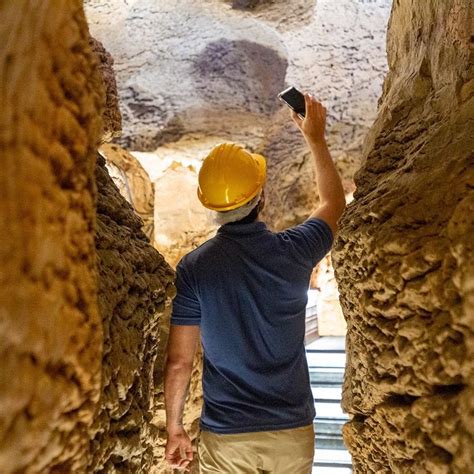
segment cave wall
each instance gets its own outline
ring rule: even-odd
[[[34,2],[20,0],[0,3],[0,41],[2,45],[0,56],[0,150],[2,169],[0,173],[0,323],[2,337],[0,341],[0,472],[84,472],[89,450],[89,432],[100,391],[100,355],[102,348],[102,331],[97,303],[96,257],[94,247],[95,201],[95,155],[101,131],[101,115],[104,103],[103,87],[95,58],[90,50],[88,30],[79,0],[64,2],[50,1]]]
[[[116,144],[102,143],[96,165],[97,201],[96,247],[99,290],[98,301],[103,330],[102,389],[91,432],[90,457],[87,470],[91,472],[143,472],[162,474],[173,471],[165,463],[166,424],[163,383],[163,369],[169,331],[171,302],[174,293],[174,272],[162,256],[151,244],[154,227],[153,220],[154,190],[146,172],[132,155]],[[121,134],[120,112],[112,58],[99,41],[92,39],[91,43],[100,61],[100,67],[106,88],[106,112],[103,116],[104,124],[103,141]],[[195,361],[183,421],[191,440],[197,439],[202,400],[201,376],[202,372],[202,359],[199,355]],[[117,179],[116,173],[109,173],[109,169],[122,172],[126,182]],[[192,468],[196,468],[196,459]]]
[[[100,153],[106,160],[106,165],[108,172],[119,189],[121,194],[132,206],[135,213],[142,219],[143,223],[142,229],[153,245],[155,228],[154,221],[154,183],[152,183],[148,174],[137,159],[130,153],[116,144],[107,143],[100,146]]]
[[[186,135],[219,135],[221,142],[224,138],[254,142],[256,135],[261,137],[273,110],[278,106],[275,96],[283,86],[287,64],[283,44],[273,30],[252,18],[232,15],[217,1],[173,0],[129,2],[122,0],[86,0],[86,11],[93,36],[101,40],[114,57],[124,122],[124,132],[119,144],[130,150],[153,151],[162,144],[178,141]]]
[[[333,255],[343,308],[348,326],[347,344],[348,362],[344,383],[343,406],[353,417],[343,432],[357,473],[471,473],[474,465],[474,283],[473,245],[474,187],[473,156],[474,90],[470,3],[462,0],[429,1],[397,0],[393,6],[387,42],[389,65],[377,118],[365,142],[363,165],[356,175],[355,200],[348,207],[340,222],[340,229]]]
[[[150,0],[137,2],[86,0],[86,10],[93,35],[101,39],[114,57],[119,92],[126,120],[121,144],[130,150],[155,152],[157,164],[168,157],[172,149],[188,155],[193,152],[199,164],[215,144],[230,140],[239,142],[253,150],[263,153],[268,159],[267,206],[264,216],[271,228],[279,230],[304,220],[317,202],[312,163],[306,144],[291,119],[287,107],[278,101],[276,94],[291,84],[312,92],[328,107],[328,139],[332,153],[344,178],[346,192],[353,191],[353,174],[360,165],[362,139],[375,118],[377,101],[386,70],[385,33],[392,0],[293,0],[290,7],[287,1],[163,0],[159,5]],[[150,158],[148,171],[152,176],[154,167]]]
[[[2,104],[0,143],[2,170],[0,177],[0,325],[2,329],[0,385],[0,472],[163,472],[164,421],[162,371],[171,299],[174,294],[174,273],[142,231],[143,221],[135,214],[107,172],[104,159],[97,153],[99,142],[120,135],[121,120],[111,57],[100,43],[90,38],[81,1],[32,3],[23,1],[0,4],[0,39],[5,46],[0,55],[0,100]],[[187,427],[195,427],[200,405],[199,366],[194,374]]]
[[[153,422],[158,401],[155,388],[154,372],[159,350],[160,322],[169,315],[171,299],[174,295],[174,273],[157,250],[152,247],[142,229],[143,223],[122,195],[107,171],[104,157],[97,155],[96,180],[98,186],[96,241],[99,289],[98,300],[103,329],[102,386],[101,396],[91,432],[92,438],[89,471],[122,472],[149,472],[161,454],[156,451],[160,439],[163,435]]]

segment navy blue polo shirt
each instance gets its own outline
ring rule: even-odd
[[[239,433],[293,428],[312,424],[315,413],[304,346],[305,324],[305,312],[310,276],[313,268],[331,248],[333,236],[330,227],[321,219],[310,219],[302,224],[278,233],[273,233],[260,221],[248,224],[228,224],[219,228],[217,235],[184,257],[178,265],[176,276],[177,295],[174,300],[171,323],[175,325],[200,325],[204,359],[203,376],[204,403],[201,418],[201,429],[217,433]]]

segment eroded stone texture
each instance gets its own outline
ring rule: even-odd
[[[102,134],[102,141],[107,142],[121,135],[122,125],[122,120],[119,105],[119,100],[113,65],[113,59],[109,52],[107,52],[101,42],[91,37],[90,40],[90,46],[99,59],[99,64],[100,70],[106,90],[106,104],[102,118],[103,125]]]
[[[198,141],[210,136],[215,137],[208,150],[220,142],[232,140],[264,155],[268,158],[267,209],[263,216],[272,229],[281,229],[303,221],[317,202],[312,163],[307,148],[289,115],[288,109],[277,100],[277,93],[289,84],[312,92],[328,106],[328,138],[333,155],[343,175],[348,193],[352,191],[353,173],[360,165],[362,139],[375,117],[376,105],[386,68],[385,35],[391,0],[320,0],[270,1],[196,0],[162,1],[159,6],[149,1],[137,2],[88,0],[87,9],[92,29],[114,55],[121,99],[125,105],[126,128],[122,143],[134,150],[153,150],[164,145],[178,149],[191,137]],[[159,151],[157,161],[163,159]]]
[[[94,242],[94,163],[101,127],[100,118],[104,101],[103,89],[95,58],[89,48],[89,36],[80,1],[61,2],[45,0],[41,2],[19,1],[0,3],[0,85],[0,162],[0,324],[2,336],[0,342],[0,473],[84,472],[88,460],[89,431],[100,390],[100,354],[102,346],[102,333],[96,301],[97,293]]]
[[[121,144],[130,150],[153,151],[161,144],[175,141],[188,133],[214,134],[217,130],[222,138],[246,141],[261,137],[273,111],[278,105],[275,96],[283,86],[287,63],[284,48],[277,34],[270,28],[253,19],[228,14],[224,5],[214,1],[204,2],[193,0],[168,0],[158,3],[152,0],[138,2],[89,0],[87,4],[87,14],[94,35],[102,41],[114,57],[124,120],[124,132]]]
[[[375,118],[376,105],[386,67],[385,41],[386,25],[392,0],[357,1],[351,0],[334,1],[330,0],[307,1],[299,0],[291,3],[291,7],[279,1],[261,7],[252,12],[259,20],[278,31],[288,51],[288,65],[285,82],[315,95],[327,108],[327,138],[330,150],[342,177],[346,193],[351,193],[354,172],[359,168],[361,161],[362,140]],[[258,151],[268,158],[267,207],[264,216],[273,229],[279,230],[301,222],[318,203],[311,156],[286,107],[282,106],[281,110],[276,113]]]
[[[123,196],[132,206],[134,210],[143,221],[143,230],[153,245],[154,239],[154,187],[147,173],[138,160],[131,154],[116,144],[103,144],[100,149],[100,153],[106,158],[106,165],[109,173]]]
[[[334,256],[344,312],[348,322],[348,366],[345,379],[343,405],[348,412],[358,416],[344,428],[346,440],[353,455],[357,472],[470,473],[474,464],[473,408],[474,362],[473,248],[474,214],[472,131],[474,104],[469,2],[457,0],[417,2],[406,0],[394,3],[388,40],[390,70],[385,82],[378,117],[366,140],[364,165],[357,174],[355,200],[344,214]]]
[[[113,472],[160,473],[171,472],[164,462],[164,449],[166,438],[162,375],[169,329],[170,303],[175,290],[173,285],[174,273],[162,257],[150,244],[153,234],[153,186],[146,172],[132,155],[117,145],[102,144],[100,153],[107,158],[107,166],[102,156],[97,157],[96,177],[98,190],[96,239],[99,273],[99,306],[104,332],[104,349],[102,365],[102,393],[91,433],[91,452],[93,456],[88,467],[89,471]],[[202,360],[197,357],[190,385],[190,394],[186,407],[185,426],[192,440],[196,439],[202,400],[201,380]],[[118,101],[108,99],[108,106],[118,109],[107,112],[110,117],[119,117]],[[100,57],[105,63],[102,70],[113,75],[107,53],[103,51]],[[112,124],[116,133],[120,124],[116,121]],[[107,94],[114,93],[116,89],[108,87]],[[113,77],[106,78],[107,83],[113,83]],[[103,139],[109,139],[106,129]]]
[[[102,392],[98,412],[94,421],[91,449],[93,457],[89,465],[89,471],[122,472],[148,472],[155,463],[155,449],[159,436],[151,421],[155,413],[155,389],[153,375],[158,349],[160,319],[168,314],[171,299],[174,294],[174,273],[161,256],[150,244],[142,229],[142,221],[133,211],[131,206],[120,193],[107,172],[104,158],[98,154],[97,161],[96,178],[99,192],[97,206],[97,230],[96,243],[98,259],[99,285],[99,308],[102,318],[104,345],[102,368]]]

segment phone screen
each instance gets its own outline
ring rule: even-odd
[[[281,100],[287,103],[295,112],[303,117],[305,116],[305,104],[304,95],[293,86],[285,91],[279,96]]]

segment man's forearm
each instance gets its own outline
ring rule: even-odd
[[[175,364],[168,362],[165,369],[164,389],[166,413],[166,423],[168,432],[170,432],[181,429],[183,425],[183,413],[192,371],[192,364]]]
[[[316,142],[308,142],[314,160],[316,172],[316,181],[321,205],[329,203],[342,209],[345,207],[345,196],[340,176],[332,159],[326,142],[323,140]]]

